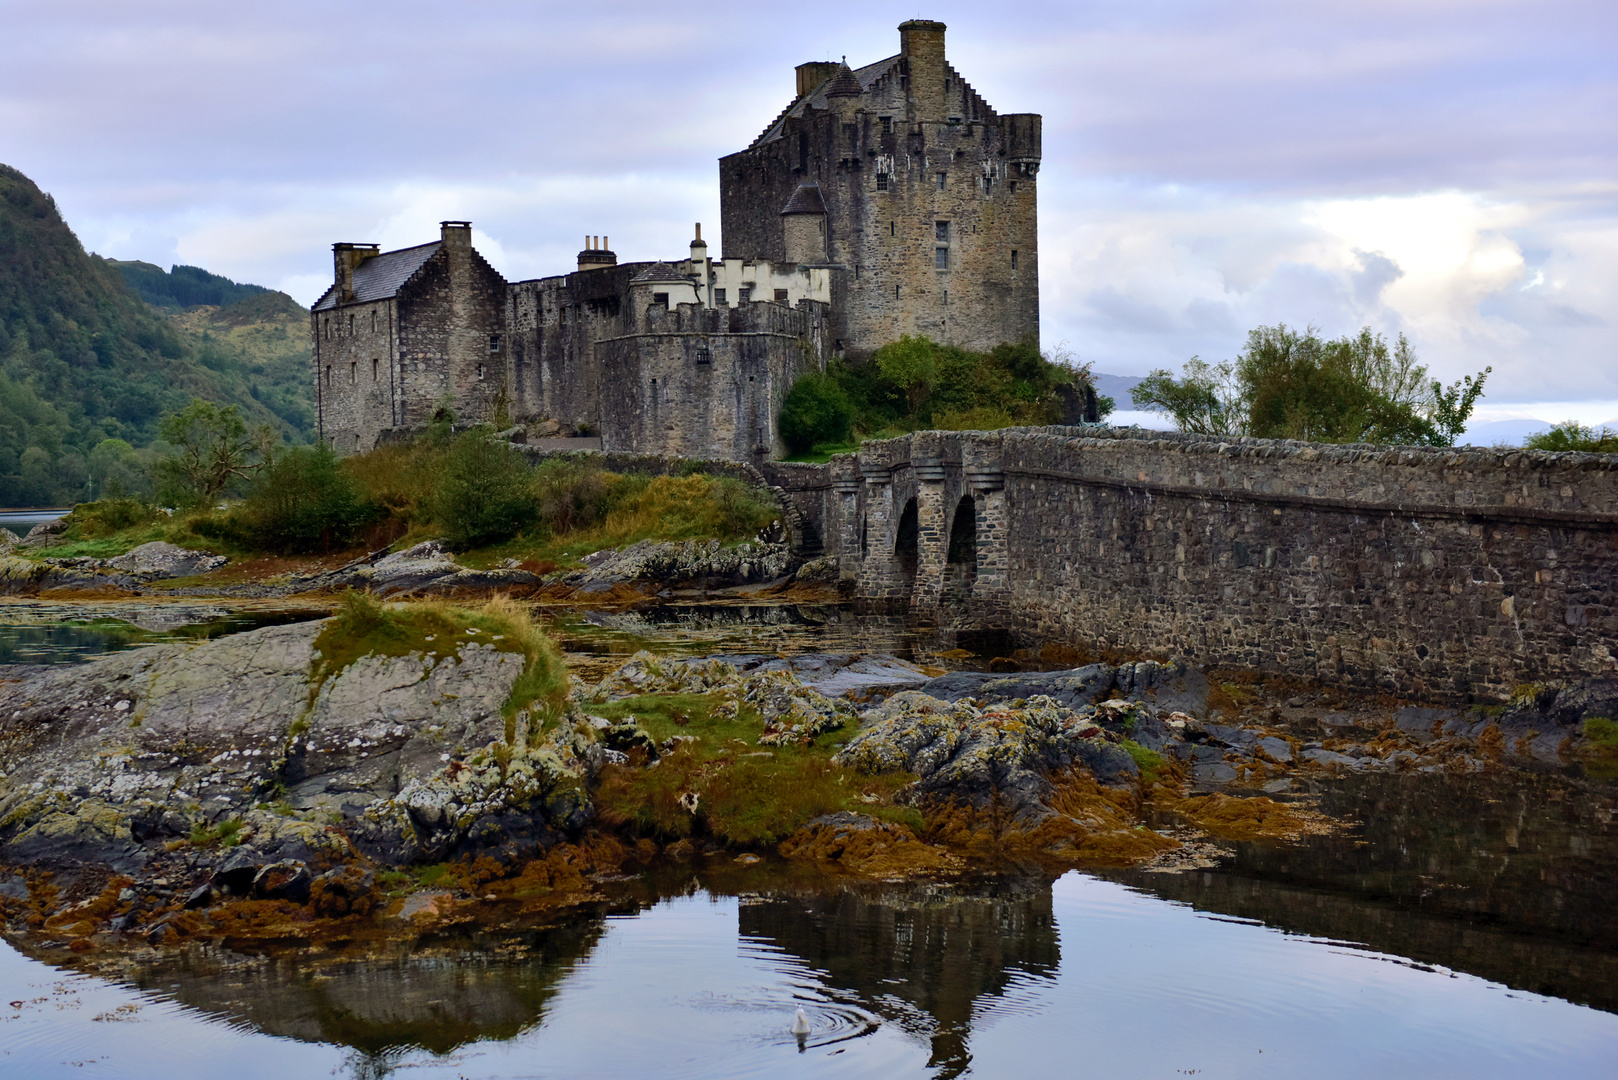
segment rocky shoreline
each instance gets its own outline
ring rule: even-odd
[[[667,860],[776,861],[820,874],[896,881],[1105,864],[1170,869],[1210,865],[1230,840],[1290,841],[1343,826],[1313,811],[1297,789],[1344,772],[1451,773],[1517,768],[1572,771],[1606,762],[1581,725],[1618,709],[1618,682],[1531,688],[1501,709],[1438,710],[1310,692],[1275,701],[1259,687],[1219,682],[1182,663],[1095,664],[1058,672],[941,673],[885,656],[722,656],[681,662],[641,652],[593,685],[575,679],[548,697],[532,691],[536,658],[500,624],[440,605],[441,627],[417,641],[334,660],[321,652],[328,621],[275,626],[198,644],[157,645],[0,684],[0,915],[11,937],[78,948],[166,947],[191,940],[276,941],[360,935],[394,938],[461,921],[492,925],[557,918],[602,900],[601,883]]]

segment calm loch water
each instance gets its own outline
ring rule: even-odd
[[[367,954],[317,949],[256,956],[215,949],[132,955],[116,966],[49,949],[29,956],[0,943],[0,1078],[423,1078],[732,1077],[1465,1078],[1618,1078],[1618,792],[1586,781],[1519,774],[1503,777],[1357,775],[1311,791],[1323,811],[1360,824],[1350,832],[1293,845],[1239,844],[1219,869],[1181,873],[1070,873],[1054,881],[1012,875],[961,888],[828,882],[780,864],[695,863],[608,885],[614,897],[599,913],[517,934],[448,936]],[[561,618],[556,627],[573,663],[609,666],[634,649],[715,652],[881,649],[927,661],[963,658],[898,626],[851,624],[835,611],[736,610]],[[90,608],[25,611],[0,609],[0,625],[104,632]],[[117,621],[134,643],[215,629],[209,621],[151,622],[131,606]],[[798,1007],[813,1023],[806,1039],[789,1032]]]

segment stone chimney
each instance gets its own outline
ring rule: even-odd
[[[947,71],[945,55],[945,23],[925,20],[911,20],[900,24],[902,70],[907,76],[912,120],[936,122],[946,119],[947,111],[944,83]]]
[[[471,252],[471,223],[467,221],[441,221],[441,242],[445,247],[457,252]]]
[[[836,74],[840,64],[835,62],[823,61],[800,64],[796,68],[796,97],[801,98],[810,93],[823,82]]]
[[[379,244],[337,243],[333,245],[334,259],[334,282],[339,294],[338,303],[348,303],[354,300],[353,278],[355,270],[365,259],[379,254]]]
[[[616,254],[610,250],[608,245],[610,237],[592,235],[585,238],[585,248],[578,253],[577,268],[579,272],[615,266],[617,262]]]

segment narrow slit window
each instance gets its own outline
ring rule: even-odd
[[[350,367],[350,383],[353,384],[357,383],[357,373],[358,367],[357,362],[351,362]]]
[[[373,382],[379,381],[380,362],[379,359],[373,358],[372,365]]]
[[[946,190],[947,173],[941,172],[936,174],[936,184],[937,190],[942,191]]]
[[[480,381],[486,379],[486,366],[481,363],[477,365],[477,377]]]
[[[901,286],[897,284],[894,287],[894,296],[896,300],[900,298],[900,292]]]
[[[896,222],[890,220],[890,237],[896,235]]]

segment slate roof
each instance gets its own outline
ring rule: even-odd
[[[787,118],[803,115],[809,108],[827,109],[829,93],[835,83],[841,93],[852,93],[852,89],[843,77],[844,68],[829,78],[813,91],[789,106],[749,148],[755,147],[782,137],[784,124]],[[852,71],[851,75],[858,81],[861,93],[868,91],[872,85],[897,65],[902,56],[896,55]]]
[[[430,259],[438,252],[442,242],[437,241],[422,245],[383,253],[364,260],[354,271],[354,302],[358,303],[390,298]],[[329,310],[338,306],[337,288],[334,284],[315,304],[313,310]]]
[[[632,282],[651,283],[664,283],[685,282],[689,281],[689,276],[677,271],[669,264],[665,262],[658,262],[653,264],[633,278]]]
[[[840,65],[839,70],[827,84],[824,91],[827,97],[848,96],[856,96],[864,92],[864,87],[845,62]]]
[[[794,192],[785,208],[781,212],[781,216],[800,214],[826,214],[827,210],[818,184],[801,184]]]

